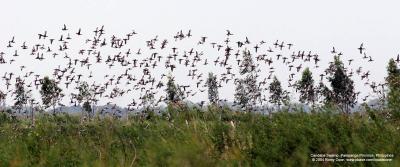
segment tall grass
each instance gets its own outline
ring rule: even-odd
[[[55,116],[41,115],[36,118],[35,126],[30,126],[30,120],[12,120],[5,113],[0,114],[0,166],[127,166],[295,166],[400,166],[400,125],[399,121],[386,119],[384,111],[369,110],[348,115],[337,113],[330,109],[313,113],[299,112],[279,112],[268,115],[232,111],[226,108],[221,109],[211,107],[205,111],[197,109],[169,109],[168,114],[150,114],[146,117],[132,116],[127,119],[119,119],[95,117],[92,121],[82,122],[78,116],[62,115]],[[393,162],[381,162],[333,163],[311,162],[310,153],[360,153],[364,154],[387,153],[396,154]]]

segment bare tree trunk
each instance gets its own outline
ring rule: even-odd
[[[53,114],[55,117],[55,105],[53,103]]]
[[[34,121],[34,108],[32,103],[31,106],[31,120],[32,124],[31,122],[32,126],[34,126],[35,122]]]
[[[90,117],[88,118],[92,118],[93,115],[94,117],[95,111],[95,105],[93,101],[92,100],[91,106],[91,110],[92,110],[90,114]]]
[[[81,122],[83,122],[85,116],[85,112],[83,108],[79,102],[78,105],[80,107],[81,111]]]
[[[26,103],[23,105],[24,111],[25,113],[24,116],[21,116],[21,118],[24,118],[26,116],[27,119],[29,118],[28,109],[27,109],[27,106]],[[26,115],[25,115],[26,114]]]

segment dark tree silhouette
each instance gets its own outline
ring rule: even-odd
[[[90,112],[92,111],[91,103],[89,101],[85,101],[83,104],[83,106],[82,106],[84,110],[88,113],[89,113],[89,117],[90,116]]]
[[[77,88],[79,92],[78,93],[76,98],[80,104],[81,103],[84,101],[89,101],[91,97],[91,94],[90,89],[88,83],[84,81],[85,82],[81,82]]]
[[[81,112],[85,111],[90,118],[90,116],[92,111],[92,107],[85,106],[85,104],[87,105],[91,105],[92,98],[93,94],[87,82],[83,81],[84,82],[80,82],[80,83],[76,89],[78,89],[78,94],[76,95],[76,99],[81,106],[82,102],[84,103],[82,107],[83,111]],[[88,110],[89,109],[91,110]]]
[[[21,113],[21,111],[27,103],[28,98],[25,89],[23,80],[22,80],[19,78],[16,79],[15,88],[15,92],[14,90],[15,98],[14,97],[15,102],[13,108],[19,112],[17,113]],[[14,113],[13,115],[15,116]]]
[[[243,59],[241,62],[239,72],[243,77],[242,79],[238,79],[236,82],[236,89],[235,98],[237,103],[244,109],[251,111],[257,103],[261,96],[261,92],[257,84],[257,80],[258,74],[257,76],[256,66],[251,56],[251,54],[249,50],[245,50],[244,52],[243,50]]]
[[[148,90],[147,90],[143,96],[141,97],[142,101],[142,103],[144,110],[146,113],[153,112],[154,110],[154,106],[155,102],[154,93]]]
[[[175,84],[174,79],[171,75],[168,76],[167,89],[166,87],[167,99],[168,103],[172,103],[175,104],[180,102],[183,98],[183,94],[179,87]]]
[[[324,94],[326,102],[337,105],[344,112],[349,112],[351,107],[355,106],[357,94],[355,93],[354,84],[354,83],[346,72],[343,62],[341,61],[339,56],[335,56],[334,58],[334,62],[330,65],[327,71],[329,75],[328,79],[331,85],[331,89],[324,87]]]
[[[219,99],[218,88],[217,77],[213,73],[209,73],[207,81],[208,91],[208,96],[209,102],[213,105],[217,105]]]
[[[316,98],[316,92],[314,88],[314,80],[312,77],[312,72],[308,69],[310,68],[306,68],[303,72],[302,74],[302,78],[298,81],[297,82],[296,87],[299,92],[300,95],[299,100],[300,102],[309,104],[311,103],[314,107],[314,105]]]
[[[287,102],[288,102],[289,98],[286,91],[283,90],[280,81],[276,78],[278,77],[274,76],[273,81],[270,83],[269,88],[270,95],[269,102],[278,106],[279,107],[283,104]]]
[[[400,110],[399,112],[400,106],[400,70],[397,66],[396,62],[392,59],[390,59],[390,60],[387,67],[388,76],[386,77],[386,81],[388,85],[388,97],[387,95],[388,108],[390,109],[391,113],[392,116],[398,118],[400,117]]]
[[[42,97],[42,102],[45,107],[45,108],[49,108],[51,105],[53,108],[53,115],[55,114],[55,110],[56,106],[59,102],[61,100],[62,94],[62,89],[58,87],[58,86],[55,80],[48,79],[50,78],[48,77],[44,77],[43,81],[42,79],[42,84],[41,88],[40,93]]]
[[[242,109],[247,109],[250,99],[247,93],[248,93],[245,86],[245,81],[243,79],[239,79],[234,83],[236,84],[235,93],[235,104],[239,105]]]
[[[6,103],[5,105],[6,99],[6,94],[2,91],[0,91],[0,105],[2,110],[5,109]]]

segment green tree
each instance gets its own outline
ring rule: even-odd
[[[386,77],[386,81],[388,85],[388,89],[389,89],[387,97],[388,107],[390,109],[392,117],[399,118],[400,116],[400,70],[397,66],[396,62],[392,59],[390,59],[390,60],[387,67],[388,76]]]
[[[83,106],[82,106],[84,110],[88,113],[89,113],[89,117],[92,110],[91,103],[89,101],[85,101],[83,104]]]
[[[6,94],[2,91],[0,91],[0,109],[3,110],[5,109],[6,105],[5,106],[6,98]]]
[[[51,105],[53,108],[53,114],[55,114],[55,109],[57,104],[58,104],[62,97],[62,89],[58,87],[58,86],[55,80],[48,79],[50,78],[46,76],[42,81],[42,85],[41,88],[40,93],[42,97],[42,102],[45,107],[45,108],[49,108]]]
[[[312,77],[312,72],[308,69],[310,68],[306,68],[303,72],[302,74],[302,78],[298,81],[297,82],[296,87],[300,94],[299,101],[300,99],[300,102],[309,104],[311,103],[314,107],[314,105],[316,98],[316,92],[314,88],[314,80]]]
[[[21,111],[27,103],[28,98],[25,89],[23,80],[22,80],[18,77],[16,80],[14,93],[15,95],[15,99],[14,97],[15,102],[13,108],[19,112],[17,113],[21,113]]]
[[[356,102],[356,95],[354,86],[354,82],[349,76],[346,72],[343,62],[341,61],[339,56],[335,56],[334,58],[334,62],[330,65],[327,71],[329,75],[328,79],[331,85],[331,89],[326,88],[325,86],[324,94],[326,102],[332,104],[338,105],[338,106],[343,112],[347,112],[347,114],[350,110],[350,107],[353,107]]]
[[[248,105],[248,104],[250,100],[249,96],[246,94],[248,93],[245,86],[244,82],[246,82],[242,79],[239,79],[235,81],[236,88],[235,89],[235,96],[234,94],[235,100],[235,104],[239,105],[242,109],[247,109]]]
[[[251,111],[254,107],[260,99],[261,101],[261,92],[257,84],[257,76],[258,78],[256,67],[252,58],[249,50],[245,50],[244,52],[243,50],[243,59],[241,62],[239,72],[241,76],[243,76],[240,80],[240,77],[236,82],[236,89],[235,98],[237,102],[241,107],[245,109]]]
[[[250,51],[246,49],[247,50],[244,50],[242,54],[243,56],[243,60],[242,60],[240,65],[239,68],[240,66],[240,71],[239,71],[241,75],[244,75],[255,71],[256,69],[256,67],[252,58],[251,55]]]
[[[153,111],[154,103],[155,105],[155,100],[154,95],[155,93],[148,90],[146,90],[145,94],[140,98],[142,98],[142,102],[143,106],[146,111]]]
[[[30,106],[30,113],[31,125],[34,125],[35,123],[35,117],[34,119],[35,113],[35,109],[34,105],[36,104],[35,101],[34,97],[33,99],[31,95],[29,95],[29,99],[28,102]]]
[[[152,118],[154,115],[155,109],[155,99],[154,97],[155,93],[150,91],[151,90],[146,90],[144,95],[139,98],[142,100],[143,112],[142,114],[148,119]]]
[[[79,86],[77,88],[79,92],[78,93],[76,98],[79,103],[82,103],[84,101],[89,101],[91,97],[92,94],[91,93],[89,86],[87,82],[83,81],[84,82],[80,82]]]
[[[281,82],[276,78],[278,77],[274,76],[273,81],[270,83],[269,88],[270,95],[269,100],[269,102],[278,106],[279,107],[283,104],[287,102],[289,100],[288,97],[287,92],[282,89]]]
[[[207,81],[208,91],[208,97],[209,101],[212,105],[216,105],[217,104],[219,99],[218,88],[217,77],[213,73],[209,73]]]
[[[167,99],[168,103],[179,103],[183,98],[183,94],[179,87],[175,84],[174,79],[171,75],[168,76],[167,89],[166,87]]]
[[[78,94],[76,95],[76,99],[80,105],[81,105],[83,101],[83,104],[82,109],[86,112],[89,117],[91,116],[92,110],[91,104],[92,100],[92,96],[93,94],[87,82],[83,81],[84,82],[80,82],[76,89],[78,89]],[[90,106],[87,106],[88,105]]]

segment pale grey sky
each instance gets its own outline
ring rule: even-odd
[[[172,36],[178,31],[191,29],[195,37],[207,36],[212,40],[222,42],[225,37],[226,29],[231,30],[237,39],[242,39],[247,36],[252,40],[257,41],[264,40],[271,45],[276,40],[288,41],[294,44],[297,50],[304,50],[319,54],[322,61],[321,66],[332,60],[330,52],[333,46],[344,53],[343,60],[351,58],[357,59],[361,58],[357,49],[362,42],[365,46],[367,54],[377,60],[372,64],[367,64],[363,61],[355,62],[354,68],[361,64],[366,70],[371,70],[371,80],[382,81],[386,74],[385,70],[388,59],[399,54],[400,24],[398,20],[400,1],[388,0],[377,1],[369,0],[338,0],[334,1],[312,0],[249,0],[245,1],[233,0],[203,0],[199,1],[181,0],[152,0],[144,1],[122,0],[70,0],[66,1],[50,0],[17,0],[7,1],[3,0],[0,7],[0,52],[14,52],[6,49],[9,40],[14,36],[17,42],[25,41],[33,43],[37,38],[37,34],[47,30],[49,35],[59,36],[63,23],[75,31],[80,27],[84,31],[93,31],[97,26],[105,25],[107,35],[115,34],[124,35],[134,29],[141,35],[142,45],[135,48],[145,47],[144,41],[158,35],[162,38],[168,38],[172,40]],[[26,62],[21,58],[18,63],[30,65],[31,70],[45,72],[49,70],[41,64]],[[230,98],[233,88],[226,88],[221,92],[222,96]],[[13,65],[0,68],[0,75],[13,68]],[[366,90],[360,81],[357,85],[359,91]],[[280,74],[289,75],[285,70],[279,70]],[[191,42],[190,46],[195,47],[195,41]],[[56,68],[57,63],[48,63]],[[201,96],[205,101],[206,95]]]

